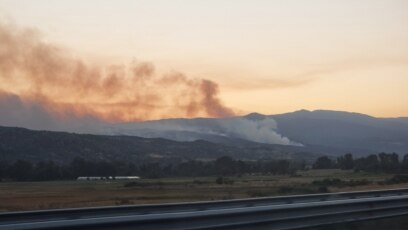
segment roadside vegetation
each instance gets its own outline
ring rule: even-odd
[[[293,174],[247,174],[231,176],[166,177],[160,178],[144,178],[132,181],[124,180],[87,181],[66,180],[29,182],[14,182],[10,181],[0,183],[0,211],[13,211],[96,206],[141,204],[175,202],[181,202],[246,198],[286,195],[366,190],[408,187],[408,182],[401,182],[399,174],[356,172],[352,170],[330,169],[309,169],[307,170],[300,170]]]
[[[24,161],[0,162],[0,211],[11,211],[111,205],[119,205],[216,200],[271,196],[350,191],[396,188],[408,186],[408,159],[406,155],[401,161],[396,154],[382,153],[354,159],[350,153],[336,159],[323,156],[308,166],[305,162],[285,160],[268,160],[250,161],[236,160],[230,157],[221,157],[212,161],[187,161],[162,164],[155,162],[140,164],[136,164],[120,162],[92,162],[77,158],[67,165],[59,165],[51,161],[32,164]],[[125,176],[132,175],[141,176],[140,180],[120,180],[76,181],[77,176]]]
[[[357,172],[401,174],[400,178],[384,183],[397,183],[403,179],[403,175],[408,173],[408,153],[400,160],[396,153],[380,153],[354,159],[353,154],[346,154],[335,159],[324,156],[319,157],[314,163],[308,165],[305,161],[287,160],[237,160],[225,155],[215,160],[199,160],[164,162],[159,161],[153,162],[88,161],[81,158],[76,158],[67,164],[58,164],[52,161],[41,161],[34,163],[28,161],[20,160],[12,162],[0,161],[0,181],[42,181],[65,180],[74,180],[78,177],[83,176],[97,176],[101,177],[116,176],[129,176],[134,175],[146,178],[187,177],[224,176],[238,176],[251,174],[264,175],[289,175],[296,176],[298,172],[313,169],[331,169],[352,170]],[[369,183],[366,181],[355,181],[350,183]],[[332,183],[345,184],[338,181],[330,181]],[[219,181],[222,185],[225,182]],[[330,183],[329,180],[324,183]]]

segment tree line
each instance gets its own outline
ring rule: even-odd
[[[228,156],[224,156],[212,161],[202,161],[194,160],[168,163],[162,162],[154,162],[137,164],[128,162],[89,161],[82,158],[76,158],[67,164],[59,164],[52,161],[42,161],[35,163],[23,160],[18,160],[14,162],[0,161],[0,181],[37,181],[60,180],[73,180],[81,176],[98,176],[102,177],[115,176],[138,176],[146,178],[179,177],[218,176],[238,176],[244,174],[294,174],[299,170],[304,170],[308,168],[321,169],[338,169],[371,172],[398,173],[408,173],[408,153],[400,161],[398,153],[386,153],[374,154],[363,157],[355,158],[349,153],[335,159],[324,156],[318,158],[310,167],[304,161],[288,160],[265,160],[251,161],[237,160]]]
[[[372,154],[364,157],[354,158],[352,154],[349,153],[335,159],[332,159],[326,156],[319,157],[315,162],[312,167],[316,169],[329,169],[336,168],[345,170],[349,170],[371,172],[398,173],[408,173],[408,154],[404,155],[400,161],[399,155],[395,153],[386,153]]]
[[[12,162],[0,161],[0,181],[36,181],[59,180],[72,180],[82,176],[98,176],[102,177],[113,176],[140,176],[146,178],[157,178],[175,176],[185,177],[198,176],[230,176],[254,173],[271,174],[290,174],[305,168],[305,163],[301,162],[286,160],[270,160],[250,161],[236,160],[228,156],[224,156],[212,161],[201,161],[193,160],[174,163],[154,162],[137,164],[126,162],[89,161],[81,158],[76,158],[67,164],[58,164],[52,161],[42,161],[35,163],[23,160]]]

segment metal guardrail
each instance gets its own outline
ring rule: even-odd
[[[408,214],[408,189],[397,189],[393,190],[385,190],[337,193],[303,195],[233,200],[225,201],[203,202],[183,203],[156,205],[141,205],[110,207],[69,209],[6,213],[0,214],[0,229],[42,229],[53,228],[120,229],[266,229],[294,229],[342,222],[371,219]]]

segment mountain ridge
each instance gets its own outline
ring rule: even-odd
[[[298,147],[273,145],[267,144],[248,142],[238,146],[228,145],[201,140],[183,142],[170,140],[161,138],[148,138],[120,135],[122,136],[102,135],[69,133],[65,132],[43,131],[32,130],[24,128],[0,126],[0,161],[4,160],[7,161],[24,160],[35,162],[49,160],[59,163],[66,163],[78,157],[94,161],[109,161],[134,162],[141,164],[146,162],[159,161],[165,160],[169,162],[175,161],[194,160],[201,159],[203,160],[214,159],[224,156],[230,156],[239,159],[255,160],[264,159],[288,159],[311,160],[316,158],[320,154],[308,153]]]
[[[158,156],[163,155],[165,159],[175,158],[184,159],[215,158],[222,155],[231,155],[239,158],[254,159],[259,159],[267,157],[301,157],[302,152],[306,155],[327,155],[336,156],[350,152],[356,155],[375,154],[381,152],[396,152],[400,154],[408,154],[408,119],[400,118],[378,118],[363,114],[340,111],[321,110],[309,111],[304,109],[290,113],[267,115],[256,113],[251,113],[246,115],[227,118],[177,118],[140,122],[121,123],[117,124],[103,123],[93,127],[89,133],[82,131],[69,133],[65,132],[37,131],[30,130],[31,134],[21,136],[34,140],[43,132],[47,132],[51,136],[58,136],[63,139],[57,141],[71,140],[86,149],[90,149],[91,154],[102,154],[104,159],[115,159],[115,153],[122,159],[129,157],[136,160],[144,158],[150,154]],[[61,150],[55,149],[47,150],[47,158],[53,158],[53,154],[62,155],[58,157],[64,160],[67,153],[69,157],[76,156],[76,151],[85,155],[84,149],[65,151],[66,145],[61,145]],[[20,148],[27,142],[19,141],[18,136],[12,142],[20,157],[31,158]],[[44,146],[38,146],[30,150],[30,154],[46,155],[38,153],[54,144],[46,141]],[[6,135],[0,138],[0,151],[5,152],[4,146],[8,146]],[[105,146],[104,142],[110,143],[121,151]],[[147,142],[154,143],[155,146],[146,146]],[[10,155],[14,151],[8,151],[8,157],[16,158]],[[76,137],[64,137],[68,134]],[[87,143],[82,143],[79,139],[83,139]],[[39,139],[40,144],[45,140]],[[28,142],[32,145],[37,146],[32,142]],[[144,149],[148,152],[140,151]],[[196,142],[200,140],[205,142]]]
[[[384,151],[401,152],[408,152],[408,124],[402,118],[379,118],[359,113],[341,111],[321,110],[310,111],[306,110],[300,110],[295,112],[272,115],[266,115],[258,113],[252,113],[242,116],[227,118],[168,119],[124,124],[114,127],[116,134],[123,133],[137,136],[170,138],[176,140],[185,140],[204,139],[215,142],[226,140],[232,143],[231,139],[245,139],[250,141],[274,144],[313,146],[323,146],[352,150],[359,149],[365,153],[372,153]],[[271,141],[265,140],[256,136],[267,136],[271,136]],[[247,135],[242,135],[247,132]]]

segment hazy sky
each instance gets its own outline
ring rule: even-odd
[[[73,55],[85,60],[93,60],[100,63],[114,63],[118,65],[136,60],[152,62],[160,73],[176,71],[194,78],[204,78],[219,83],[220,97],[224,104],[240,113],[253,112],[272,114],[304,109],[327,109],[359,112],[382,117],[408,116],[408,0],[211,0],[74,0],[66,1],[44,0],[0,0],[0,19],[20,26],[38,29],[45,40],[66,48]]]

